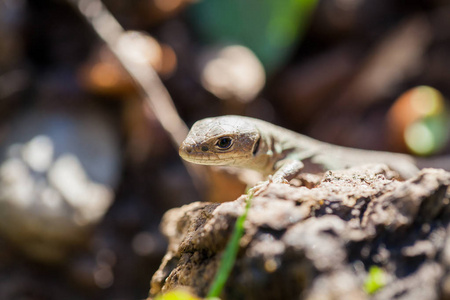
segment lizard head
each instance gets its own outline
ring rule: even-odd
[[[199,121],[194,124],[186,138],[179,148],[179,154],[184,160],[198,164],[211,165],[245,166],[248,161],[252,159],[259,149],[260,134],[254,124],[243,117],[233,116],[221,116],[223,117],[207,118]]]

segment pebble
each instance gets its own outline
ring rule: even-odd
[[[89,232],[104,216],[114,199],[114,190],[118,183],[121,166],[121,155],[119,145],[119,135],[112,121],[101,110],[85,109],[70,111],[53,111],[38,109],[27,112],[13,120],[0,149],[0,234],[6,237],[28,256],[41,261],[57,262],[65,258],[72,249],[86,242]]]

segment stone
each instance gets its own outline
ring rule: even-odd
[[[103,217],[112,203],[116,186],[120,175],[120,160],[119,137],[111,121],[100,110],[90,109],[82,109],[78,111],[53,111],[38,109],[17,117],[12,123],[0,149],[1,156],[0,171],[0,234],[12,241],[15,246],[31,258],[47,262],[55,262],[63,260],[72,250],[86,242],[89,232]]]
[[[253,199],[245,225],[245,233],[241,240],[237,259],[220,299],[399,299],[437,299],[442,294],[449,295],[449,226],[450,216],[448,188],[450,184],[450,173],[435,169],[424,169],[408,181],[398,181],[394,173],[384,165],[368,165],[346,170],[326,172],[318,183],[309,187],[272,184]],[[167,212],[161,225],[162,230],[169,240],[169,248],[159,269],[152,278],[150,296],[180,287],[188,288],[200,296],[206,295],[216,272],[236,219],[244,210],[246,194],[234,201],[226,203],[193,203]],[[363,289],[371,267],[381,268],[386,280],[385,284],[371,296]]]

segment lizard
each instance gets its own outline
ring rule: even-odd
[[[194,123],[186,138],[179,147],[179,155],[186,161],[198,164],[230,166],[253,169],[269,177],[271,182],[286,183],[301,172],[306,163],[314,168],[322,171],[348,168],[354,166],[371,163],[383,163],[396,172],[404,179],[408,179],[415,175],[421,167],[421,160],[415,157],[406,154],[350,148],[322,142],[309,137],[259,119],[241,116],[229,115],[203,119]],[[439,165],[439,160],[435,164]]]

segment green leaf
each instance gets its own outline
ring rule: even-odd
[[[375,266],[371,266],[369,270],[369,273],[364,284],[364,290],[370,295],[372,295],[385,286],[387,280],[385,272],[379,267]]]
[[[437,153],[445,147],[449,138],[449,121],[448,116],[442,113],[438,115],[433,115],[419,120],[411,124],[404,133],[405,141],[409,149],[416,155],[431,155]]]
[[[158,295],[155,299],[156,300],[200,300],[200,298],[199,298],[187,291],[182,289],[176,289],[166,293]]]
[[[191,6],[190,13],[192,23],[203,40],[209,43],[220,44],[237,44],[245,46],[253,51],[263,64],[268,72],[273,71],[288,59],[295,46],[301,38],[309,22],[311,14],[318,0],[205,0]]]

